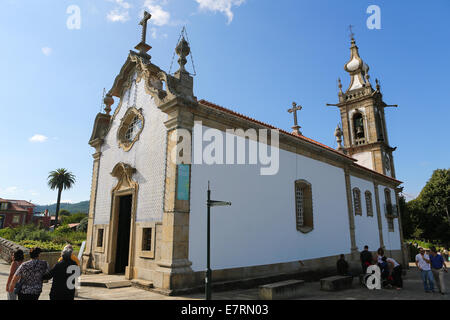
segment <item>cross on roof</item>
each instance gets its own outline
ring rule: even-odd
[[[147,26],[148,22],[151,18],[151,14],[146,11],[144,13],[143,19],[139,22],[141,23],[138,24],[142,26],[142,30],[141,41],[135,48],[135,49],[139,50],[140,54],[146,54],[151,48],[151,46],[147,44],[146,43]]]
[[[291,128],[294,130],[293,133],[298,135],[302,135],[301,131],[300,133],[300,128],[302,128],[298,125],[297,112],[298,111],[302,110],[302,106],[296,104],[296,102],[293,102],[292,105],[293,107],[287,111],[290,113],[293,113],[294,115],[294,126]]]

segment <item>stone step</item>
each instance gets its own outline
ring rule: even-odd
[[[89,268],[85,270],[85,274],[101,274],[102,272],[101,270],[93,269],[92,269]]]
[[[123,278],[123,276],[115,275],[93,274],[95,275],[82,275],[80,278],[80,286],[97,287],[112,289],[116,288],[131,287],[131,281]]]
[[[288,281],[283,281],[265,285],[259,287],[259,299],[264,300],[278,300],[289,299],[297,297],[302,293],[301,289],[304,284],[304,280],[286,280]]]
[[[151,289],[155,288],[154,287],[153,282],[145,280],[137,279],[133,279],[135,280],[131,280],[131,285],[134,287],[149,291],[153,291]]]

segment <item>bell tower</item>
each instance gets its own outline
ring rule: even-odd
[[[336,106],[340,109],[342,125],[342,130],[337,129],[335,134],[339,141],[343,135],[344,141],[344,146],[339,145],[338,150],[358,160],[358,164],[388,176],[395,178],[395,174],[394,163],[392,153],[397,149],[390,147],[387,132],[385,116],[385,107],[397,107],[384,103],[382,94],[380,90],[380,83],[376,79],[376,89],[373,89],[370,82],[369,67],[361,58],[354,38],[352,34],[350,48],[351,54],[350,59],[343,68],[350,74],[350,83],[347,90],[343,93],[341,80],[339,78],[339,103],[332,105],[328,104],[328,106]]]

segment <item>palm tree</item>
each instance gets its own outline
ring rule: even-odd
[[[49,173],[48,179],[48,183],[49,187],[53,190],[58,189],[58,194],[56,207],[55,228],[58,223],[58,217],[60,205],[62,190],[70,189],[75,182],[75,176],[70,172],[63,168],[61,168],[56,170]]]

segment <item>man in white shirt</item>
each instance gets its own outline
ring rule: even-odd
[[[434,280],[430,264],[430,259],[428,255],[427,255],[422,247],[420,247],[419,250],[419,254],[417,254],[415,259],[416,261],[416,265],[421,273],[421,276],[424,284],[424,288],[426,293],[434,292]]]
[[[389,266],[390,276],[392,276],[393,280],[393,285],[397,288],[395,289],[399,290],[403,288],[402,271],[402,267],[395,259],[391,258],[387,258],[386,261],[387,262]]]

